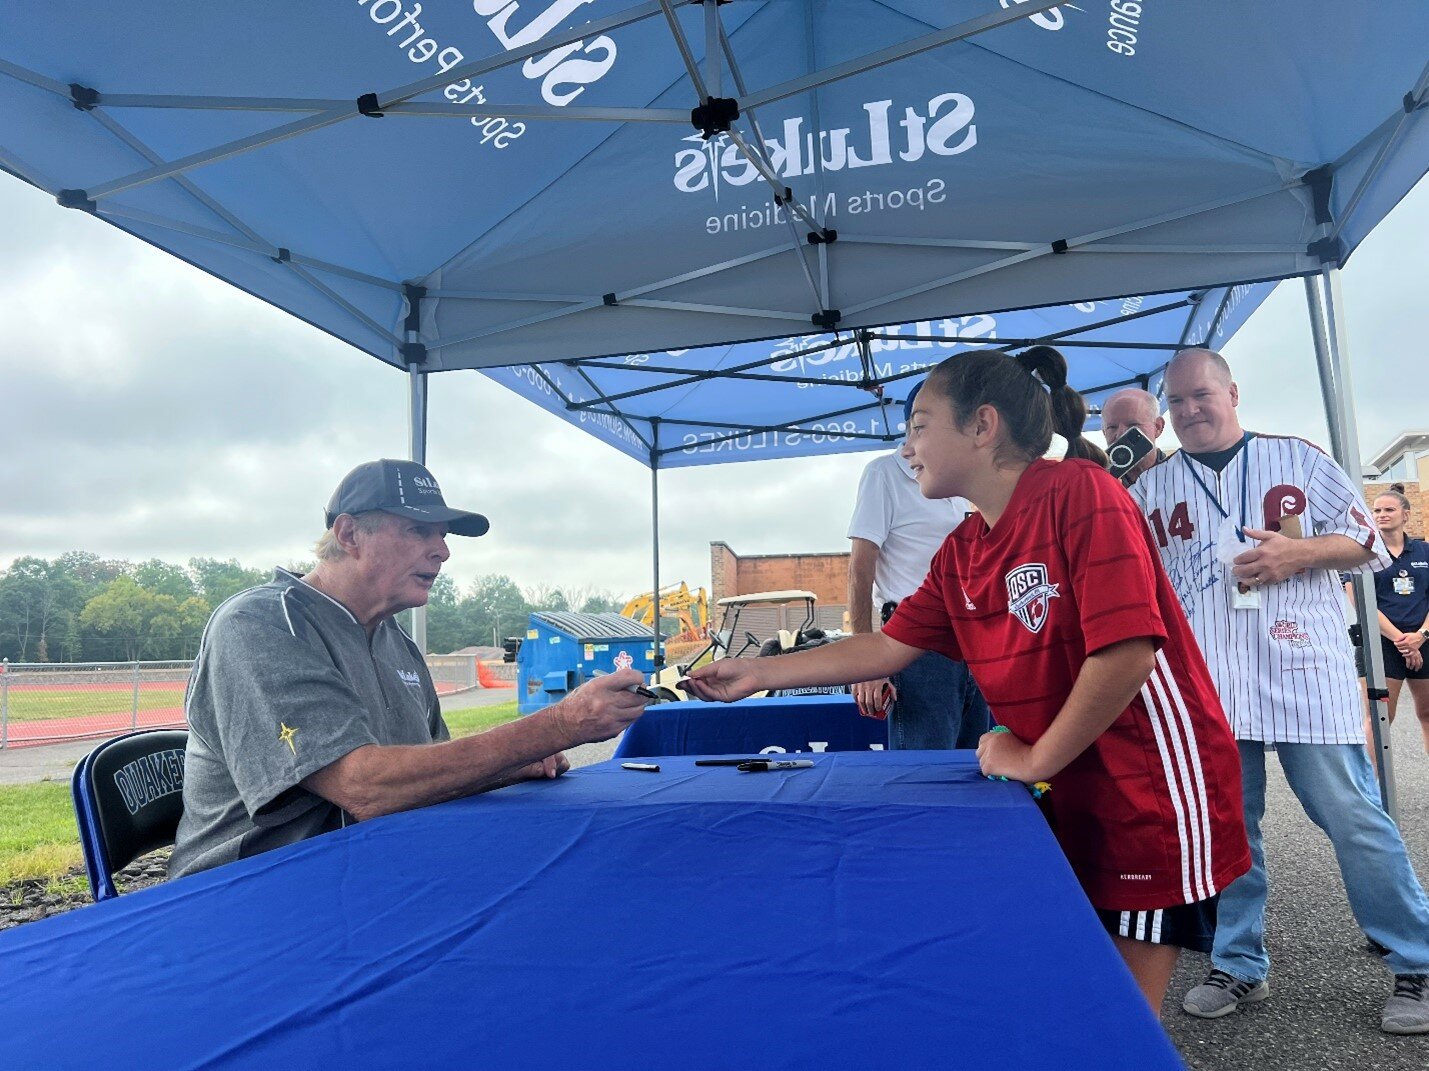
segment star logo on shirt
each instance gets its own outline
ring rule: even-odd
[[[288,726],[284,723],[280,723],[280,728],[279,739],[281,743],[286,743],[289,747],[291,752],[296,756],[296,751],[294,743],[294,737],[296,736],[297,730]]]

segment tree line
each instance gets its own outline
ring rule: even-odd
[[[191,558],[185,567],[156,559],[140,562],[103,558],[89,552],[71,551],[51,560],[35,557],[17,558],[0,577],[0,657],[13,662],[52,662],[173,660],[193,658],[211,610],[239,591],[268,581],[270,572],[246,567],[233,559]],[[524,635],[532,611],[618,612],[625,600],[589,587],[567,590],[547,585],[523,588],[506,575],[481,575],[462,592],[449,575],[439,575],[428,604],[427,645],[430,653],[445,653],[473,645],[496,646],[507,636]],[[296,572],[307,572],[312,562],[291,565]]]

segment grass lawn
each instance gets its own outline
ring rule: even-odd
[[[0,786],[0,889],[27,880],[56,881],[83,863],[67,782],[42,782],[33,784]],[[450,712],[445,717],[453,737],[469,736],[515,719],[518,715],[515,699],[507,703]],[[49,698],[57,693],[33,693],[30,699],[42,695]]]
[[[67,782],[43,782],[23,785],[0,785],[0,888],[31,879],[56,879],[81,864],[82,856]]]
[[[119,714],[129,716],[133,709],[133,694],[130,686],[120,688],[98,689],[71,688],[32,690],[17,688],[10,690],[7,706],[9,719],[16,722],[34,721],[74,717]],[[140,711],[183,707],[184,683],[178,682],[167,686],[141,685],[138,698]]]
[[[509,702],[448,712],[444,712],[443,716],[453,737],[457,738],[475,734],[516,719],[518,715],[517,702],[514,698]]]

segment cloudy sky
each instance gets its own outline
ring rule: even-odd
[[[0,174],[0,567],[23,554],[51,557],[72,548],[132,559],[230,558],[264,568],[306,556],[321,527],[321,507],[342,473],[360,460],[407,453],[405,375],[81,213],[60,210],[49,197]],[[627,594],[650,587],[650,471],[472,371],[432,377],[429,460],[451,503],[488,513],[493,532],[479,541],[455,540],[449,570],[463,586],[478,574],[502,571],[524,586],[550,584]],[[661,475],[662,579],[708,585],[710,541],[725,541],[742,554],[841,551],[858,473],[871,454],[829,459],[759,462],[674,470]],[[1429,187],[1427,180],[1361,245],[1343,276],[1361,447],[1371,454],[1404,429],[1429,427],[1429,392],[1423,385],[1429,252]],[[1246,426],[1327,441],[1301,284],[1284,283],[1226,350],[1241,385]]]

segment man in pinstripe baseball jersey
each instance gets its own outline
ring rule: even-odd
[[[1392,1033],[1429,1033],[1429,906],[1396,828],[1383,809],[1363,742],[1354,662],[1343,624],[1343,600],[1337,572],[1383,568],[1388,559],[1359,491],[1333,459],[1307,441],[1244,432],[1236,412],[1240,394],[1223,357],[1208,349],[1178,352],[1167,370],[1165,386],[1171,421],[1183,448],[1145,473],[1130,490],[1143,509],[1239,742],[1246,823],[1252,851],[1252,870],[1222,891],[1209,979],[1189,991],[1182,1006],[1192,1015],[1212,1019],[1268,996],[1269,959],[1262,939],[1267,882],[1260,827],[1265,797],[1265,750],[1273,746],[1295,795],[1333,844],[1354,914],[1366,934],[1390,950],[1384,958],[1396,980],[1382,1017],[1382,1029]]]

